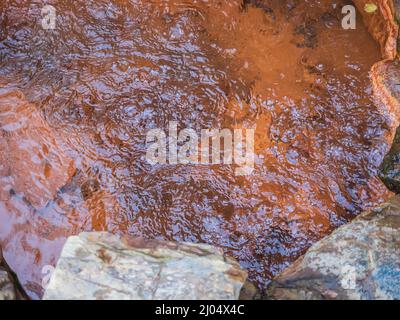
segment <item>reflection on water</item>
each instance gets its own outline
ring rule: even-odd
[[[368,72],[373,63],[380,59],[379,50],[359,20],[356,30],[342,30],[341,25],[341,8],[348,1],[285,0],[156,1],[140,0],[55,0],[45,1],[57,9],[57,29],[43,30],[39,21],[44,1],[6,0],[0,4],[0,145],[2,149],[0,168],[0,237],[5,256],[33,298],[41,296],[41,270],[44,265],[55,264],[66,237],[84,230],[102,230],[152,238],[209,243],[222,247],[249,271],[251,280],[264,289],[270,279],[298,257],[314,242],[366,208],[386,199],[388,192],[374,176],[387,147],[388,128],[378,109],[372,103]],[[146,132],[155,128],[166,130],[170,121],[177,121],[179,129],[240,128],[255,128],[255,170],[251,176],[236,176],[232,165],[151,165],[146,162]]]

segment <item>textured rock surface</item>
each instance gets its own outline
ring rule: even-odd
[[[398,31],[398,27],[395,22],[396,10],[392,0],[353,0],[362,16],[363,14],[364,21],[370,32],[374,38],[381,46],[382,54],[385,59],[394,59],[396,56],[396,50],[397,46],[396,42]],[[374,12],[369,12],[365,9],[366,5],[370,5],[375,4],[378,9]]]
[[[375,95],[384,104],[386,109],[392,116],[393,124],[398,126],[400,118],[400,60],[394,61],[384,61],[375,65],[372,72],[372,77]],[[400,128],[398,128],[390,151],[385,157],[380,169],[380,178],[392,192],[400,193]]]
[[[400,299],[400,197],[395,197],[377,209],[364,213],[351,223],[338,229],[330,236],[317,243],[301,258],[276,279],[272,283],[268,291],[267,298],[272,299],[383,299]]]
[[[395,16],[397,21],[400,21],[400,0],[393,0],[393,5],[395,13]]]
[[[386,156],[381,166],[380,177],[387,187],[393,192],[400,193],[400,128],[398,128],[392,147],[390,151]]]
[[[376,103],[380,105],[382,111],[390,121],[390,127],[396,128],[400,122],[400,88],[399,84],[400,78],[400,63],[398,59],[393,61],[382,61],[374,65],[371,71],[371,76]]]
[[[60,259],[44,296],[44,300],[59,299],[189,299],[237,299],[241,289],[247,277],[247,273],[241,269],[236,261],[223,256],[222,251],[207,245],[153,241],[125,237],[121,238],[107,233],[83,233],[78,236],[70,237],[65,245]]]
[[[17,297],[17,293],[11,276],[8,272],[7,268],[5,267],[5,263],[3,260],[1,249],[0,250],[0,300],[15,300]]]

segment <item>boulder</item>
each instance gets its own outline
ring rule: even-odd
[[[387,112],[392,115],[392,123],[397,126],[400,121],[400,63],[399,59],[394,61],[384,61],[375,65],[372,71],[372,79],[374,87],[374,91],[376,96],[385,106]],[[381,179],[390,190],[397,193],[400,193],[400,128],[398,128],[390,151],[385,157],[380,168],[379,175]]]
[[[311,247],[307,253],[286,270],[271,283],[267,293],[267,299],[286,299],[313,300],[326,299],[355,300],[400,299],[400,197],[396,196],[387,203],[378,208],[362,214],[351,223],[341,227],[332,234]]]
[[[126,299],[143,300],[171,300],[182,299],[186,300],[209,299],[238,299],[241,289],[247,279],[247,274],[236,261],[223,255],[221,250],[208,245],[201,244],[179,243],[116,236],[105,232],[97,233],[83,233],[78,236],[73,236],[68,239],[63,249],[61,256],[44,295],[44,300],[65,299],[100,300]]]

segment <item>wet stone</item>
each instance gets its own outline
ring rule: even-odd
[[[400,299],[400,197],[396,196],[379,208],[363,213],[351,223],[340,228],[331,235],[312,246],[305,255],[298,260],[273,281],[268,290],[267,299],[286,299],[315,300],[319,299],[362,300]]]

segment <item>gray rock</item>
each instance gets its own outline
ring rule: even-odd
[[[14,285],[13,280],[7,269],[3,260],[2,254],[0,248],[0,300],[15,300],[17,297],[16,292],[17,294],[16,289]]]
[[[390,190],[399,194],[400,192],[400,126],[397,130],[395,138],[390,151],[385,157],[383,162],[381,166],[379,175],[381,179]]]
[[[382,299],[400,299],[400,198],[396,196],[379,208],[362,214],[351,223],[340,228],[331,235],[312,246],[306,254],[271,283],[267,295],[267,299],[352,299],[359,300]]]
[[[387,61],[381,62],[375,65],[372,72],[372,76],[374,87],[374,91],[385,104],[384,108],[392,115],[393,125],[398,124],[400,117],[400,63],[399,59],[394,61]],[[398,128],[390,152],[385,157],[380,169],[379,175],[381,179],[390,190],[400,194],[400,128]]]
[[[0,269],[0,300],[15,300],[16,298],[16,294],[14,286],[8,272],[5,271]]]
[[[230,258],[224,256],[221,250],[210,246],[201,244],[177,243],[116,236],[108,233],[83,233],[78,236],[70,237],[64,247],[59,261],[44,295],[44,300],[65,299],[101,300],[106,299],[164,299],[168,300],[179,299],[238,299],[241,289],[247,278],[247,273],[240,268],[237,262]]]

